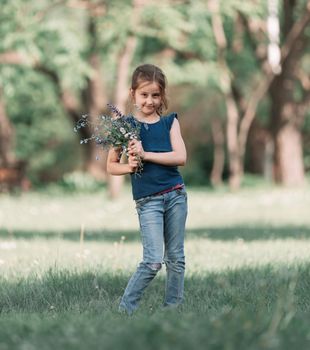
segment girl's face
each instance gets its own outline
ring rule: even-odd
[[[148,117],[158,115],[157,111],[160,107],[162,103],[161,92],[158,83],[154,82],[141,82],[136,90],[131,91],[134,101],[137,106],[138,112],[143,116]]]

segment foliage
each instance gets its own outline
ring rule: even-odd
[[[73,88],[81,87],[85,82],[85,77],[91,73],[88,64],[84,60],[82,56],[85,46],[87,38],[83,33],[83,22],[78,11],[72,11],[68,7],[64,6],[51,5],[49,1],[45,0],[39,3],[29,0],[26,1],[18,0],[6,1],[1,6],[1,13],[4,19],[0,21],[0,28],[1,36],[5,39],[1,41],[1,51],[16,51],[22,54],[24,58],[23,65],[30,68],[36,63],[50,69],[55,69],[62,77],[62,84],[67,85]],[[11,67],[2,66],[3,72]],[[0,76],[1,81],[2,73]]]
[[[52,2],[45,0],[38,2],[27,0],[2,0],[0,16],[0,53],[17,52],[22,58],[23,63],[16,65],[0,64],[0,81],[5,99],[9,117],[16,129],[16,151],[19,158],[28,159],[31,176],[37,181],[48,179],[48,174],[52,174],[51,179],[60,179],[64,173],[80,168],[81,157],[74,138],[68,132],[70,125],[68,117],[61,108],[61,94],[54,85],[57,78],[60,87],[69,89],[79,99],[86,94],[85,89],[95,74],[88,61],[92,52],[100,54],[107,97],[111,100],[115,91],[119,59],[129,36],[137,37],[137,46],[131,68],[146,61],[160,65],[166,73],[170,86],[186,88],[189,97],[198,92],[205,92],[201,114],[206,121],[205,138],[209,135],[211,109],[213,114],[224,119],[225,113],[223,99],[217,100],[217,109],[213,109],[213,100],[209,93],[220,95],[225,87],[220,79],[223,68],[217,62],[217,51],[208,4],[205,0],[175,1],[163,0],[160,7],[152,1],[148,2],[136,12],[132,11],[133,1],[121,0],[104,2],[90,1],[79,7],[70,1]],[[234,85],[241,96],[240,108],[261,79],[262,71],[256,56],[256,47],[264,49],[268,40],[262,24],[266,21],[267,1],[246,2],[238,0],[220,1],[220,13],[227,39],[227,60]],[[190,155],[196,170],[202,174],[210,171],[212,155],[212,139],[209,138],[207,148],[202,141],[199,151]],[[174,104],[174,109],[183,114],[191,114],[193,119],[200,123],[200,115],[194,112],[196,104],[193,99],[187,98]],[[256,38],[250,38],[243,26],[239,32],[234,25],[240,14],[258,29]],[[257,112],[257,119],[268,126],[268,99],[264,98]],[[299,18],[307,0],[301,0],[295,8],[294,18]],[[300,67],[308,73],[309,51],[307,47]],[[294,88],[297,103],[304,92],[303,86],[297,84]],[[197,142],[196,134],[187,133],[188,144]],[[89,29],[93,23],[96,39]],[[171,93],[171,100],[178,99],[178,95]],[[304,135],[308,132],[307,122],[304,128]],[[97,6],[102,10],[92,12]],[[49,124],[43,116],[49,116]],[[305,148],[305,159],[309,157]],[[206,160],[201,156],[206,152]],[[65,155],[69,164],[65,165]],[[46,72],[53,73],[53,77]]]
[[[62,174],[79,166],[80,154],[74,146],[74,138],[70,130],[70,123],[60,105],[59,97],[50,77],[39,72],[38,66],[51,71],[55,70],[61,77],[63,86],[70,86],[73,90],[77,90],[83,86],[90,71],[82,56],[85,42],[83,39],[81,22],[77,10],[75,13],[64,6],[59,9],[59,4],[52,4],[46,0],[39,2],[15,0],[13,1],[1,1],[0,22],[0,31],[2,39],[0,45],[0,52],[15,52],[19,54],[20,65],[0,65],[0,83],[3,93],[8,116],[15,129],[15,147],[16,157],[27,162],[27,173],[34,185],[47,181],[60,179]]]
[[[45,78],[37,74],[26,69],[19,69],[18,74],[13,74],[7,80],[8,84],[14,86],[14,90],[6,94],[6,105],[8,114],[15,127],[15,151],[17,158],[27,162],[27,171],[29,176],[34,184],[38,183],[44,179],[55,180],[60,177],[62,173],[69,171],[78,165],[79,157],[73,144],[75,140],[69,121],[65,118],[64,113],[58,104],[53,87]],[[75,157],[70,156],[75,152]]]
[[[212,169],[212,150],[205,145],[205,149],[202,148],[200,142],[191,149],[191,153],[196,155],[195,157],[189,161],[189,166],[180,169],[183,178],[185,183],[197,186],[211,186],[210,177],[210,169]]]

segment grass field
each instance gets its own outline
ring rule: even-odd
[[[256,188],[235,193],[203,191],[199,189],[189,189],[189,214],[187,226],[186,248],[187,268],[185,286],[186,301],[180,310],[167,310],[162,308],[165,273],[163,269],[146,292],[139,309],[131,318],[117,313],[118,303],[128,279],[142,257],[138,229],[138,221],[128,187],[119,200],[110,203],[104,192],[85,194],[30,193],[14,197],[0,195],[0,350],[63,349],[210,349],[309,349],[310,342],[310,188],[303,189]]]

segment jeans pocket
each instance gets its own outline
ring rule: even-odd
[[[186,199],[187,197],[187,193],[185,187],[181,187],[183,188],[176,189],[176,191],[178,195],[183,195]]]
[[[152,199],[152,196],[147,196],[142,198],[141,198],[135,201],[136,205],[136,209],[140,209],[141,207]]]

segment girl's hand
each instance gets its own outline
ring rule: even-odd
[[[129,154],[128,159],[128,164],[131,170],[131,172],[135,172],[138,168],[139,163],[135,156]]]
[[[128,147],[129,145],[128,151],[129,155],[136,156],[143,160],[145,156],[145,152],[142,146],[142,142],[137,140],[130,140]]]

